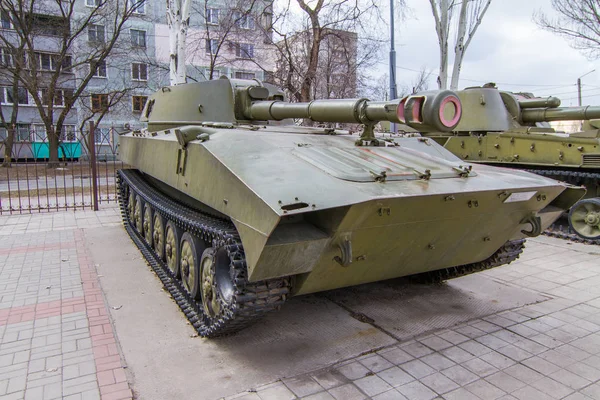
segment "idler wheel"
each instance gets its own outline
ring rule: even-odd
[[[200,258],[206,246],[205,246],[188,232],[185,232],[182,236],[181,240],[180,259],[180,273],[183,285],[186,291],[190,294],[192,298],[198,298],[200,294],[199,285],[200,266],[199,265]]]
[[[154,212],[153,218],[152,229],[152,246],[155,251],[157,255],[161,260],[165,260],[165,226],[163,217],[158,212]]]
[[[153,231],[152,227],[153,223],[153,219],[152,216],[153,212],[152,208],[149,203],[144,204],[143,220],[142,222],[144,238],[145,238],[146,242],[152,245],[153,243]]]
[[[231,279],[230,270],[230,260],[226,250],[223,248],[216,249],[212,247],[205,249],[200,262],[201,277],[200,283],[203,307],[206,314],[213,319],[219,317],[224,310],[223,305],[230,305],[234,300],[235,286]]]
[[[133,217],[134,225],[139,233],[143,234],[143,204],[142,198],[138,195],[135,196],[135,201]]]
[[[182,234],[181,233],[181,229],[172,221],[168,221],[166,225],[165,232],[165,256],[168,267],[172,275],[178,278],[180,275],[180,243]]]
[[[570,210],[568,220],[571,229],[580,236],[586,239],[600,239],[600,198],[589,198],[577,202]]]

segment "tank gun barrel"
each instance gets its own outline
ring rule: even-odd
[[[522,121],[527,122],[561,121],[578,120],[587,120],[600,118],[600,106],[587,106],[583,107],[574,107],[550,108],[542,109],[544,108],[526,109],[522,110]]]
[[[522,109],[541,108],[558,108],[561,104],[561,100],[556,97],[550,96],[546,98],[522,99],[518,101],[520,106]]]
[[[297,118],[304,118],[319,122],[360,123],[367,125],[371,125],[380,121],[387,121],[409,125],[418,129],[424,126],[432,126],[441,131],[450,131],[457,125],[462,114],[462,108],[459,98],[452,91],[437,91],[412,95],[400,100],[388,101],[370,101],[366,99],[336,99],[318,100],[301,103],[289,103],[281,101],[254,101],[244,111],[244,116],[251,120],[279,120]]]

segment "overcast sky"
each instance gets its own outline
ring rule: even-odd
[[[577,106],[577,91],[576,82],[578,77],[592,70],[597,70],[582,79],[583,104],[600,105],[600,61],[590,61],[577,50],[571,48],[566,40],[561,37],[542,30],[533,22],[532,14],[540,9],[549,14],[553,13],[549,0],[493,0],[484,19],[468,49],[464,60],[459,87],[480,85],[486,82],[496,82],[501,89],[516,91],[529,91],[541,96],[555,95],[562,99],[562,106]],[[425,66],[432,71],[429,87],[435,90],[439,57],[439,53],[433,18],[428,0],[406,0],[413,11],[404,23],[399,23],[396,29],[397,72],[398,84],[409,83],[414,80],[418,70]],[[387,71],[387,58],[380,63],[382,71]],[[452,57],[448,65],[454,63]]]

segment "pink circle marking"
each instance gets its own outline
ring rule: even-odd
[[[404,110],[405,103],[407,98],[406,97],[402,99],[398,105],[397,110],[397,117],[400,122],[405,123]]]
[[[439,110],[439,114],[440,122],[445,126],[449,128],[454,127],[458,122],[461,117],[462,113],[462,109],[461,104],[459,99],[455,96],[450,95],[443,99],[440,105]],[[453,118],[449,122],[444,115],[444,111],[445,107],[448,103],[452,103],[455,107],[456,112]]]

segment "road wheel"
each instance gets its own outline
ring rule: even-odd
[[[220,317],[224,307],[231,304],[234,300],[235,286],[231,279],[230,270],[230,260],[226,250],[223,248],[216,249],[212,247],[204,250],[200,263],[202,301],[205,312],[209,317],[214,318]]]
[[[169,269],[173,276],[178,277],[180,276],[180,255],[179,253],[180,249],[179,245],[181,238],[181,230],[177,227],[173,221],[168,221],[166,225],[165,232],[165,253],[167,265]]]
[[[165,260],[165,226],[163,217],[158,212],[154,212],[153,218],[152,229],[152,246],[155,251],[157,255],[161,260]]]
[[[570,209],[568,221],[571,228],[576,233],[583,238],[588,239],[600,239],[600,198],[590,198],[579,201]]]
[[[180,273],[183,285],[192,298],[198,298],[200,293],[199,286],[199,277],[200,273],[199,264],[200,258],[205,248],[202,242],[193,237],[189,232],[185,232],[182,236],[181,240],[180,259]]]
[[[143,234],[146,241],[151,245],[153,245],[153,231],[152,227],[153,223],[153,219],[152,216],[153,212],[152,208],[148,202],[144,204],[143,220],[142,224],[143,228]]]
[[[135,201],[136,197],[134,191],[130,188],[128,188],[128,198],[127,209],[129,217],[129,219],[133,224],[133,217],[135,209]]]
[[[134,221],[134,225],[139,233],[143,235],[143,209],[144,203],[141,197],[142,196],[136,195],[135,198],[134,212],[133,217]]]

